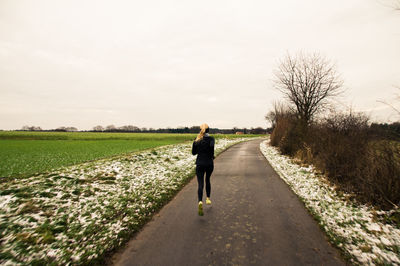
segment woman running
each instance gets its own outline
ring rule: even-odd
[[[214,149],[215,141],[213,137],[209,136],[209,126],[206,124],[202,124],[200,127],[200,132],[197,137],[193,143],[192,148],[192,154],[195,155],[197,154],[196,165],[196,172],[198,183],[198,214],[203,217],[203,202],[202,202],[204,182],[204,174],[206,174],[206,193],[207,197],[206,200],[206,204],[211,205],[210,195],[211,191],[211,187],[210,178],[213,171],[214,166],[213,162],[214,156]]]

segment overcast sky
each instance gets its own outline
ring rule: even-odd
[[[318,0],[234,1],[210,0],[196,1],[183,0],[111,1],[41,1],[0,0],[0,129],[18,129],[25,125],[35,125],[47,129],[63,126],[74,126],[80,129],[90,129],[96,125],[135,125],[141,127],[170,127],[198,125],[205,122],[211,126],[221,128],[266,126],[264,115],[270,110],[272,102],[281,98],[280,93],[273,89],[271,79],[278,62],[287,53],[293,54],[299,51],[320,53],[336,63],[347,91],[340,100],[342,107],[351,105],[355,110],[367,112],[374,120],[391,121],[398,119],[391,109],[378,101],[383,100],[392,102],[400,82],[400,13],[387,5],[392,0],[347,0],[325,1]]]

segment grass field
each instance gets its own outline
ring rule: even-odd
[[[35,132],[13,131],[4,131],[0,133],[0,177],[23,177],[61,167],[68,166],[88,161],[109,157],[120,154],[148,149],[170,144],[174,144],[193,140],[197,134],[170,134],[148,133],[105,133],[83,132]],[[215,135],[216,138],[230,138],[243,137],[243,135]]]
[[[24,178],[4,178],[0,180],[0,265],[104,265],[104,260],[110,253],[127,241],[166,203],[194,176],[196,156],[191,156],[191,142],[185,142],[116,156],[75,165]],[[215,148],[215,156],[233,144],[248,140],[244,138],[225,139],[217,138]],[[196,197],[193,193],[194,215],[196,215]]]

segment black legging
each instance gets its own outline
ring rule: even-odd
[[[204,173],[206,173],[206,191],[207,197],[210,197],[211,189],[211,187],[210,178],[213,171],[213,165],[206,165],[208,166],[201,165],[197,165],[196,168],[196,172],[198,183],[198,200],[201,201],[202,201],[203,192],[204,184]]]

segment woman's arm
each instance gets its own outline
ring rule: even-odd
[[[213,138],[212,137],[210,142],[211,152],[211,158],[214,159],[215,158],[214,153],[215,139]]]
[[[192,155],[196,155],[198,153],[197,148],[196,142],[194,141],[192,145]]]

